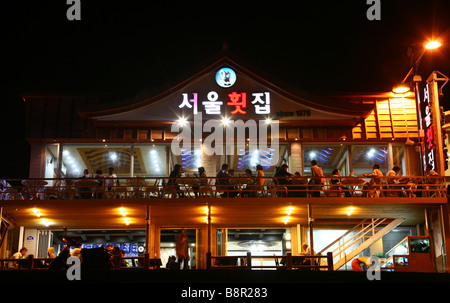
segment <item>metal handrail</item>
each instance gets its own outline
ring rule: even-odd
[[[387,218],[379,218],[375,219],[365,219],[341,236],[334,241],[329,245],[319,252],[319,255],[325,251],[330,249],[333,245],[338,244],[336,248],[331,251],[334,257],[338,257],[344,254],[345,256],[345,251],[350,247],[356,243],[364,239],[366,234],[372,232],[373,236],[375,233],[375,228],[379,226],[385,222]],[[357,229],[357,232],[348,239],[344,240],[345,237]],[[367,222],[368,224],[364,226]]]

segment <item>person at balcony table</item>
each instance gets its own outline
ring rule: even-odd
[[[439,193],[438,187],[439,181],[440,180],[436,177],[439,177],[439,174],[436,172],[431,164],[428,164],[427,166],[428,170],[427,174],[430,178],[427,179],[427,183],[431,185],[427,185],[427,186],[430,191],[430,196],[434,196]]]
[[[221,170],[217,173],[216,178],[217,176],[216,183],[216,187],[218,191],[223,191],[223,193],[219,195],[223,198],[228,197],[230,196],[229,192],[232,187],[229,179],[228,172],[228,168],[229,168],[228,164],[224,163],[225,164],[222,164]]]
[[[362,196],[367,198],[369,189],[375,187],[380,187],[381,185],[381,178],[384,176],[380,169],[379,164],[375,163],[373,166],[373,172],[369,174],[363,174],[363,177],[370,178],[372,179],[370,181],[365,183],[363,187],[363,192]]]
[[[85,169],[83,173],[83,177],[82,175],[81,178],[90,178],[89,174],[89,170],[87,169]]]
[[[428,167],[428,171],[427,176],[432,177],[428,179],[428,183],[433,184],[437,183],[437,178],[434,178],[439,176],[439,174],[432,168],[434,167],[430,164],[428,164],[427,167]]]
[[[80,197],[84,199],[88,199],[92,197],[91,188],[87,187],[79,187],[78,189]],[[81,179],[85,179],[90,178],[89,171],[88,169],[85,169],[82,176],[80,176]]]
[[[260,192],[261,192],[262,195],[264,195],[264,191],[265,177],[262,165],[258,164],[256,167],[256,190]]]
[[[280,196],[287,195],[287,191],[288,189],[286,185],[290,184],[290,180],[289,179],[292,175],[292,174],[288,172],[288,165],[286,164],[282,164],[276,171],[274,175],[273,182],[277,185],[278,185],[276,190],[277,192],[277,196]],[[281,193],[280,191],[281,188]]]
[[[95,193],[95,198],[99,199],[103,198],[103,187],[105,184],[105,177],[103,174],[102,170],[98,169],[97,171],[96,169],[96,173],[95,177],[94,177],[98,185],[98,186]]]
[[[109,192],[110,190],[111,192],[111,188],[115,187],[118,185],[117,176],[114,171],[114,169],[113,167],[109,167],[108,170],[108,175],[105,179],[105,184],[107,187]]]
[[[400,167],[399,166],[395,166],[386,174],[388,186],[392,189],[394,189],[395,190],[391,193],[397,196],[405,196],[403,192],[404,191],[400,191],[400,184],[405,184],[407,180],[403,178],[399,178],[397,177],[400,171]]]
[[[289,182],[289,177],[293,176],[292,175],[292,174],[288,172],[288,165],[286,164],[282,164],[276,171],[274,175],[274,177],[277,177],[278,184],[288,184]]]
[[[235,177],[235,173],[234,169],[229,169],[227,174],[229,178],[228,181],[230,185],[229,186],[228,197],[236,197],[239,193],[238,188],[235,186],[236,182],[233,182],[233,178]]]
[[[289,187],[288,194],[289,197],[306,197],[306,192],[307,180],[303,178],[301,178],[301,174],[299,172],[295,172],[292,179],[291,180],[291,186]]]
[[[180,178],[182,173],[182,168],[180,164],[175,164],[173,169],[169,175],[169,178],[167,183],[168,187],[173,187],[172,189],[177,193],[178,197],[183,198],[186,196],[184,194],[181,190],[177,182],[177,178]]]
[[[247,168],[244,172],[245,172],[246,184],[245,190],[242,192],[242,196],[245,197],[256,197],[255,180],[253,177],[252,172],[251,170]]]
[[[324,182],[323,177],[324,177],[322,168],[319,167],[316,160],[312,160],[311,163],[311,178],[309,184],[312,185],[313,190],[312,191],[312,196],[315,197],[320,197],[320,190],[322,187]]]
[[[194,192],[195,197],[198,197],[199,195],[199,191],[200,187],[208,185],[207,184],[207,177],[206,172],[204,167],[198,167],[198,174],[194,172],[194,176],[199,178],[200,182],[199,184],[193,186],[192,188]]]
[[[340,170],[338,169],[334,169],[332,173],[333,174],[331,179],[330,179],[332,186],[333,189],[338,189],[343,190],[345,197],[351,197],[351,194],[349,190],[348,189],[350,188],[341,185],[340,176]]]

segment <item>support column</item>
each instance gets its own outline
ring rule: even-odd
[[[131,143],[130,150],[130,177],[133,177],[134,175],[134,160],[135,162],[134,155],[134,143]]]
[[[388,143],[388,170],[392,169],[394,165],[394,161],[393,152],[392,143]]]
[[[449,219],[450,217],[448,205],[442,205],[440,210],[441,218],[440,216],[441,222],[442,233],[443,243],[443,255],[444,269],[445,267],[447,273],[449,273],[450,269],[448,257],[448,253],[450,250],[450,230]]]
[[[302,150],[302,146],[300,142],[293,142],[290,144],[289,161],[289,171],[292,173],[299,171],[303,176],[303,171]]]
[[[150,232],[150,207],[148,204],[147,206],[146,214],[145,225],[146,234],[145,239],[145,243],[144,266],[147,270],[149,266],[149,256],[150,256],[149,252]]]
[[[308,204],[308,221],[309,229],[310,243],[309,247],[310,247],[311,254],[314,254],[314,248],[313,233],[313,224],[314,220],[312,217],[312,209],[310,204]]]
[[[61,172],[63,160],[63,143],[58,143],[57,146],[57,169],[56,176],[57,178],[61,178],[62,177]]]

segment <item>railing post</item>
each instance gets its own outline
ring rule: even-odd
[[[286,264],[287,270],[292,270],[292,254],[291,252],[287,252],[286,257]]]
[[[29,255],[28,261],[30,262],[30,270],[33,270],[34,268],[34,255]]]
[[[212,264],[211,256],[211,252],[207,252],[206,255],[206,268],[209,269],[211,268],[211,262]]]
[[[147,251],[144,255],[144,269],[148,270],[149,268],[150,263],[149,258],[150,260],[149,256],[150,256],[148,252]]]
[[[327,252],[327,261],[328,271],[333,271],[334,269],[333,263],[333,259],[332,252]]]
[[[252,268],[252,261],[251,252],[247,252],[247,269],[251,270]]]

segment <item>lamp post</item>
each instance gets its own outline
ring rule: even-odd
[[[423,126],[422,109],[422,104],[420,96],[420,84],[422,81],[421,75],[418,75],[418,68],[421,60],[423,56],[427,50],[433,50],[439,48],[441,45],[441,43],[436,41],[431,41],[425,44],[422,44],[420,55],[414,61],[414,56],[416,45],[412,45],[410,59],[411,57],[411,67],[409,71],[400,84],[393,87],[392,92],[395,94],[403,94],[408,92],[411,90],[411,86],[413,86],[416,104],[416,111],[418,127],[418,137],[421,172],[423,176],[427,169],[424,165],[423,157],[424,149],[424,143],[423,139],[425,135]],[[408,82],[408,78],[412,76],[411,82]]]

